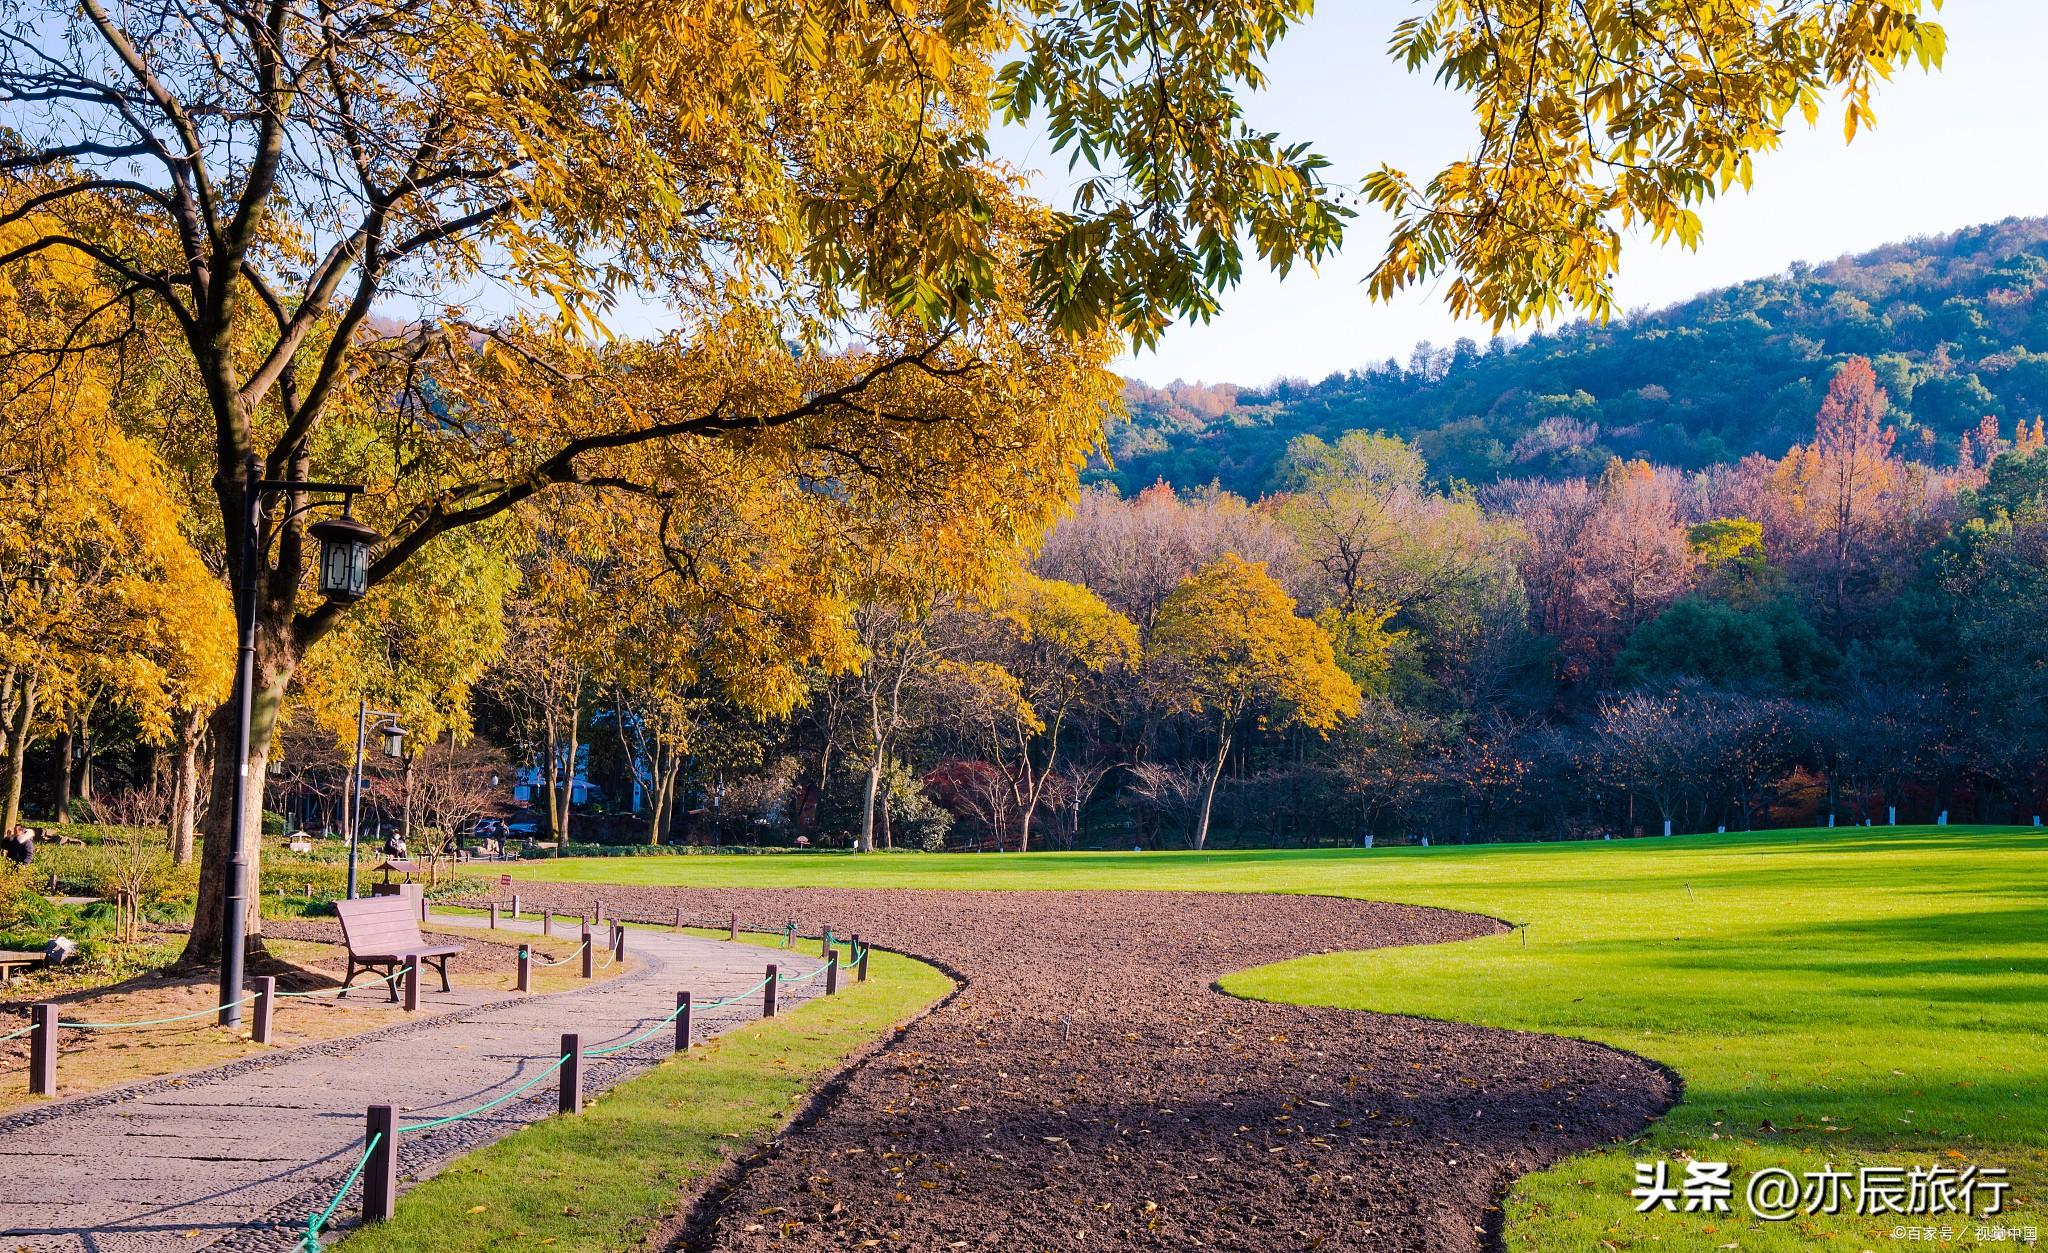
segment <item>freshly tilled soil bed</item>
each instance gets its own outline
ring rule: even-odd
[[[1136,1248],[1470,1250],[1487,1242],[1496,1196],[1514,1177],[1637,1130],[1677,1099],[1672,1077],[1644,1059],[1586,1042],[1395,1016],[1241,1001],[1213,989],[1224,973],[1307,953],[1459,940],[1500,930],[1494,920],[1438,910],[1318,897],[1227,894],[654,889],[521,885],[527,900],[580,910],[598,895],[615,915],[651,921],[739,919],[764,930],[791,918],[813,936],[824,926],[943,965],[964,983],[953,1000],[912,1025],[846,1081],[832,1099],[698,1205],[680,1240],[687,1249],[1082,1250]]]

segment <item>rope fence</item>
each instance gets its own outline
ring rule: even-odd
[[[532,959],[534,964],[544,967],[551,967],[561,965],[576,959],[589,947],[589,941],[587,939],[574,950],[562,958],[549,960],[536,957]]]
[[[405,1133],[420,1133],[436,1129],[479,1115],[504,1104],[537,1084],[557,1071],[571,1059],[572,1054],[565,1052],[561,1057],[526,1082],[498,1097],[467,1110],[430,1121],[401,1128]]]
[[[307,1231],[302,1247],[305,1253],[319,1253],[322,1247],[319,1240],[319,1234],[331,1218],[335,1210],[359,1177],[383,1138],[380,1131],[371,1135],[360,1157],[334,1196],[320,1213],[309,1217]]]
[[[258,999],[259,993],[253,993],[235,1001],[189,1013],[157,1019],[114,1022],[85,1022],[61,1020],[55,1024],[59,1027],[90,1030],[116,1030],[161,1025],[185,1021],[219,1013],[231,1006],[246,1005]]]
[[[321,1236],[360,1179],[364,1223],[389,1219],[395,1207],[397,1140],[401,1134],[423,1134],[483,1115],[517,1099],[555,1075],[559,1078],[561,1114],[581,1113],[585,1058],[617,1055],[640,1045],[672,1026],[676,1053],[693,1047],[693,1015],[759,999],[762,1017],[775,1017],[778,986],[802,984],[826,975],[825,995],[836,993],[839,974],[853,969],[864,982],[870,949],[857,936],[842,941],[827,927],[821,937],[823,963],[801,975],[784,974],[772,963],[762,979],[741,990],[708,1002],[695,1002],[690,991],[677,992],[675,1009],[617,1042],[585,1050],[580,1033],[563,1034],[560,1054],[517,1086],[467,1109],[410,1125],[398,1124],[395,1105],[371,1105],[362,1152],[323,1207],[309,1215],[301,1247],[304,1253],[321,1253]],[[253,1041],[268,1044],[273,1006],[280,999],[341,995],[355,987],[375,987],[407,978],[407,1009],[414,1008],[419,964],[411,958],[390,973],[365,983],[285,993],[276,992],[274,977],[257,978],[257,991],[226,1005],[155,1019],[109,1022],[59,1020],[54,1004],[33,1005],[30,1025],[1,1035],[0,1042],[31,1037],[31,1095],[55,1094],[56,1029],[121,1030],[188,1021],[254,1002]],[[592,974],[593,944],[586,920],[584,940],[571,953],[556,959],[538,958],[524,942],[519,947],[519,991],[530,991],[528,965],[561,966],[582,957],[585,978]],[[604,968],[623,959],[625,921],[614,917]],[[782,935],[789,946],[795,944],[795,922],[759,932]],[[736,916],[723,925],[732,939],[739,936]],[[683,929],[681,910],[676,911],[675,928]],[[593,912],[603,920],[603,902]]]

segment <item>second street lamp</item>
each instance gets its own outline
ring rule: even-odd
[[[364,757],[367,735],[373,728],[381,737],[383,755],[395,759],[403,757],[403,744],[406,733],[400,725],[397,712],[370,709],[366,699],[359,703],[358,732],[347,798],[349,853],[347,880],[347,897],[354,900],[357,896],[359,830],[364,786]]]
[[[259,568],[267,546],[264,530],[264,504],[273,496],[340,493],[345,516],[310,528],[320,545],[320,591],[329,599],[343,604],[359,599],[368,586],[368,550],[381,536],[347,515],[354,496],[362,491],[362,485],[262,478],[262,461],[253,452],[245,458],[239,534],[232,536],[240,549],[235,594],[239,649],[235,684],[237,769],[228,833],[228,872],[223,904],[219,1024],[233,1027],[241,1022],[248,911],[249,877],[246,850],[249,777],[248,767],[255,679],[255,633]],[[310,501],[298,505],[277,521],[278,530],[300,513],[333,501]]]

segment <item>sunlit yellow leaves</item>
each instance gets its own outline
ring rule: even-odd
[[[1146,645],[1146,678],[1157,699],[1169,710],[1210,717],[1228,732],[1236,721],[1255,711],[1266,713],[1275,725],[1297,725],[1327,731],[1357,712],[1361,696],[1358,686],[1337,664],[1331,640],[1320,626],[1297,615],[1293,599],[1258,565],[1228,555],[1187,579],[1164,603]]]
[[[108,297],[87,268],[60,253],[49,253],[0,274],[0,544],[0,664],[14,693],[31,690],[42,717],[60,715],[77,702],[96,701],[127,708],[148,738],[168,738],[171,709],[221,701],[229,683],[233,630],[227,595],[186,540],[184,508],[151,450],[119,428],[110,409],[109,361],[91,354],[50,351],[67,340],[86,343],[109,332]],[[32,235],[34,220],[0,230],[0,248]]]
[[[1451,163],[1420,187],[1399,171],[1383,167],[1365,180],[1366,198],[1396,216],[1395,232],[1369,287],[1380,298],[1442,272],[1455,276],[1446,291],[1453,312],[1504,324],[1574,308],[1601,318],[1609,313],[1623,234],[1633,227],[1692,248],[1701,234],[1696,206],[1731,188],[1751,186],[1753,155],[1774,149],[1792,109],[1813,124],[1830,93],[1841,99],[1845,137],[1874,122],[1871,91],[1899,65],[1939,66],[1945,43],[1940,27],[1922,18],[1939,0],[1647,0],[1599,0],[1563,6],[1538,0],[1435,0],[1428,15],[1401,22],[1392,45],[1393,56],[1415,70],[1434,63],[1439,80],[1471,96],[1480,139],[1471,157]]]

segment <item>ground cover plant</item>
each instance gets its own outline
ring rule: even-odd
[[[1340,851],[748,858],[565,862],[520,868],[527,878],[746,887],[795,886],[1319,892],[1443,906],[1495,915],[1526,929],[1446,946],[1347,954],[1343,934],[1327,936],[1328,953],[1228,977],[1223,986],[1243,996],[1417,1014],[1577,1036],[1623,1047],[1673,1066],[1687,1083],[1686,1099],[1637,1143],[1583,1156],[1519,1182],[1508,1199],[1509,1248],[1804,1248],[1831,1235],[1856,1248],[1889,1241],[1893,1222],[1852,1216],[1760,1224],[1736,1215],[1633,1214],[1632,1163],[1671,1154],[1735,1162],[1738,1179],[1760,1165],[1969,1164],[2010,1167],[2015,1181],[2004,1222],[2041,1225],[2048,1167],[2048,1051],[2040,1042],[2048,936],[2039,872],[2048,837],[2031,829],[1894,827],[1774,832],[1617,842]]]
[[[357,1232],[345,1242],[351,1253],[430,1248],[443,1253],[549,1245],[566,1249],[638,1248],[675,1217],[679,1198],[692,1182],[749,1152],[790,1118],[806,1094],[849,1056],[950,990],[952,981],[929,965],[876,950],[868,983],[843,985],[838,996],[812,999],[776,1019],[750,1022],[588,1100],[581,1116],[540,1121],[461,1159],[401,1198],[393,1221]],[[773,945],[782,937],[742,933],[747,942]]]

